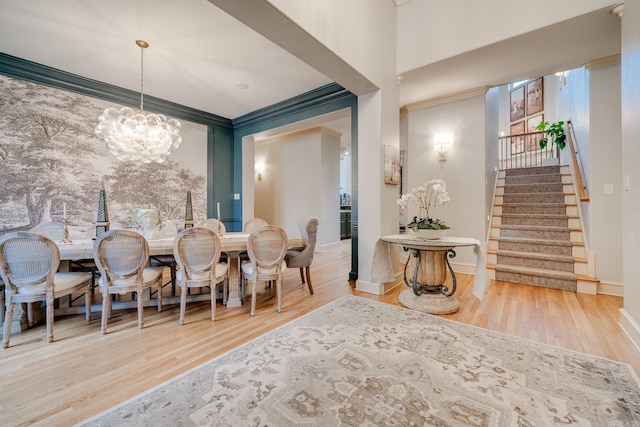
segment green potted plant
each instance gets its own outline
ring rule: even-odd
[[[539,145],[540,149],[545,149],[550,141],[552,149],[554,143],[561,151],[566,145],[566,137],[563,120],[555,123],[549,123],[547,120],[537,125],[536,130],[545,132],[544,136],[539,141]],[[559,164],[559,158],[554,156],[555,157],[547,158],[542,160],[542,165],[555,165]]]
[[[546,148],[550,139],[552,146],[555,142],[559,149],[564,149],[566,145],[566,136],[564,128],[564,122],[560,121],[550,124],[547,120],[537,125],[536,130],[545,132],[547,134],[539,140],[539,145],[541,149]]]

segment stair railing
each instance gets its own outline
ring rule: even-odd
[[[544,149],[540,149],[539,144],[539,140],[544,137],[545,131],[534,132],[501,136],[498,139],[498,157],[500,169],[507,169],[542,166],[545,159],[555,158],[559,158],[559,151],[554,144],[548,144]]]
[[[590,200],[588,193],[588,190],[586,182],[583,178],[584,174],[584,169],[583,165],[577,144],[574,143],[575,137],[575,133],[571,121],[566,121],[567,128],[567,132],[566,132],[568,144],[570,149],[573,168],[576,180],[576,185],[578,188],[580,200],[585,202]]]

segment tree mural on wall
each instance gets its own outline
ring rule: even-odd
[[[26,211],[22,218],[25,223],[15,229],[30,228],[42,222],[52,221],[52,211],[61,216],[63,202],[74,201],[74,205],[83,206],[78,199],[84,197],[88,181],[98,184],[96,172],[83,166],[92,161],[97,155],[94,144],[86,136],[92,134],[94,125],[86,118],[90,114],[98,114],[99,110],[86,99],[69,93],[2,77],[0,81],[0,127],[3,131],[0,147],[3,165],[0,171],[0,178],[3,184],[0,188],[0,203],[12,202],[23,206]]]
[[[190,187],[195,194],[202,194],[205,190],[205,177],[196,175],[175,162],[168,160],[161,164],[153,163],[139,165],[125,162],[120,162],[114,165],[112,173],[104,177],[106,184],[110,189],[110,195],[118,204],[114,210],[120,212],[119,220],[125,220],[122,214],[135,207],[143,207],[149,204],[156,206],[163,214],[165,219],[171,219],[184,220],[186,197],[187,191]],[[195,198],[194,203],[194,210],[201,212],[206,209],[205,201],[201,198]]]
[[[152,204],[159,208],[165,219],[184,219],[187,188],[192,188],[194,216],[206,218],[206,176],[193,173],[186,165],[170,159],[162,164],[138,164],[118,161],[108,151],[105,145],[94,136],[97,118],[105,108],[89,97],[0,75],[0,204],[0,233],[28,229],[47,221],[61,221],[64,201],[68,207],[70,227],[87,235],[93,230],[97,209],[97,198],[101,183],[105,184],[108,195],[109,212],[123,222],[129,209]],[[190,144],[206,152],[206,126],[195,131],[203,136],[203,145]],[[200,150],[197,155],[187,156],[195,162],[207,162]]]

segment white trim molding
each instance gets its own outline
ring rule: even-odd
[[[631,317],[627,311],[623,308],[624,309],[620,309],[620,315],[618,323],[620,327],[630,340],[636,349],[636,350],[640,352],[640,325]]]

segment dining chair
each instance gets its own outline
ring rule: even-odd
[[[262,226],[268,225],[267,221],[261,218],[254,217],[249,219],[244,223],[243,228],[243,233],[251,233],[256,229]],[[248,261],[249,259],[247,251],[243,250],[238,252],[238,256],[241,262]]]
[[[47,237],[34,233],[24,231],[5,234],[0,240],[0,274],[5,285],[5,300],[6,310],[4,318],[4,326],[2,348],[8,348],[14,307],[16,303],[28,303],[46,301],[46,315],[47,337],[48,342],[53,342],[54,338],[53,326],[54,322],[54,300],[84,289],[86,316],[88,322],[91,317],[91,299],[90,292],[92,277],[91,273],[77,272],[57,272],[60,262],[60,254],[59,249],[55,242]],[[33,319],[28,319],[30,324]]]
[[[301,280],[304,285],[305,281],[305,275],[310,294],[314,294],[310,273],[310,267],[313,261],[317,237],[317,231],[319,223],[318,218],[311,218],[307,220],[301,220],[298,224],[301,234],[301,240],[304,242],[302,247],[289,248],[286,253],[285,260],[288,268],[299,268]]]
[[[281,313],[282,301],[282,281],[287,267],[284,258],[288,242],[287,235],[283,229],[277,226],[272,225],[268,225],[257,228],[249,236],[247,246],[249,257],[249,261],[245,261],[241,265],[242,278],[243,282],[250,280],[252,283],[251,292],[252,296],[251,301],[251,317],[255,314],[256,293],[257,281],[263,281],[267,282],[276,281],[277,305],[277,310]]]
[[[261,218],[254,217],[249,219],[244,223],[243,227],[243,231],[246,233],[250,233],[256,229],[262,226],[268,225],[267,221]]]
[[[214,218],[208,218],[201,221],[195,226],[197,227],[206,228],[212,231],[217,234],[219,233],[226,234],[226,228],[223,222],[218,220]],[[231,254],[227,252],[223,252],[221,255],[221,261],[228,263],[231,256]]]
[[[138,316],[138,327],[143,329],[143,291],[157,284],[158,302],[158,311],[162,311],[162,281],[163,267],[146,267],[149,257],[149,248],[148,243],[144,237],[136,231],[116,229],[101,234],[94,243],[93,252],[94,259],[100,272],[99,287],[102,294],[103,305],[102,312],[101,333],[106,335],[108,319],[111,315],[111,295],[124,294],[131,292],[136,292]]]
[[[174,241],[173,250],[177,266],[176,281],[181,290],[179,325],[184,324],[184,320],[186,308],[187,293],[188,289],[195,288],[209,287],[211,296],[211,321],[215,320],[217,285],[222,283],[223,289],[223,301],[227,300],[228,286],[228,264],[219,262],[221,253],[221,242],[217,234],[207,228],[195,227],[186,229],[180,232]]]
[[[209,229],[215,233],[222,232],[223,234],[226,233],[226,228],[223,222],[218,220],[214,218],[209,218],[199,222],[196,227],[200,227]]]
[[[154,267],[159,267],[168,268],[170,273],[170,278],[169,282],[163,283],[163,287],[170,284],[172,291],[172,295],[175,295],[176,281],[176,268],[177,266],[173,254],[167,255],[150,255],[150,265]],[[178,226],[176,220],[165,220],[162,227],[159,232],[158,238],[169,238],[177,236],[178,232]]]

